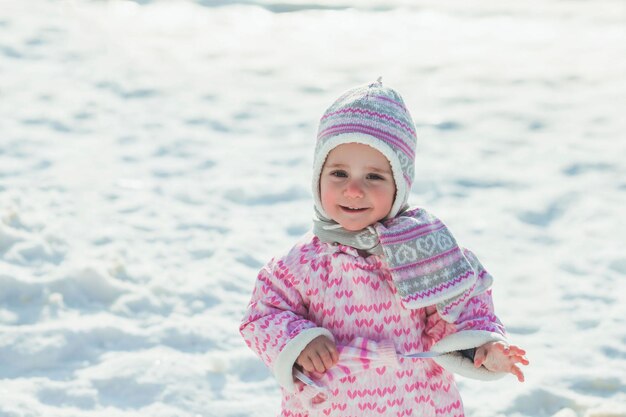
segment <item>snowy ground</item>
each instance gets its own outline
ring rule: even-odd
[[[241,340],[237,328],[259,267],[310,228],[312,210],[309,177],[317,119],[341,91],[383,75],[385,83],[402,92],[418,126],[419,150],[412,202],[426,207],[444,219],[463,243],[474,250],[496,278],[496,306],[514,341],[528,350],[527,382],[519,385],[512,376],[493,384],[459,378],[468,417],[626,417],[626,93],[626,4],[622,1],[559,1],[495,2],[361,1],[356,9],[344,1],[84,1],[0,0],[0,417],[19,416],[275,416],[280,404],[276,382]]]

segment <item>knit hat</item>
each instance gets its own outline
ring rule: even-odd
[[[412,118],[401,97],[396,91],[383,85],[381,76],[375,83],[351,89],[339,97],[325,112],[320,121],[314,157],[312,185],[315,207],[319,215],[329,219],[322,206],[319,187],[319,181],[323,165],[330,151],[341,144],[352,143],[359,143],[371,146],[381,152],[390,162],[396,187],[396,196],[388,217],[394,217],[407,203],[414,177],[414,165],[416,142],[417,138]]]

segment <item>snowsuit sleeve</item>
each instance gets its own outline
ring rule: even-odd
[[[307,318],[307,302],[302,293],[302,282],[305,278],[297,268],[297,264],[294,268],[283,260],[272,261],[264,267],[258,275],[252,297],[240,326],[240,332],[246,343],[261,359],[272,372],[281,386],[290,392],[296,392],[292,374],[295,361],[307,344],[320,335],[324,335],[334,340],[332,333],[327,329],[319,327]]]
[[[472,359],[460,351],[476,348],[492,341],[503,341],[507,344],[506,331],[504,326],[495,314],[491,291],[490,287],[493,279],[479,263],[476,272],[479,276],[475,287],[469,291],[463,302],[462,309],[460,313],[453,323],[446,322],[433,307],[432,312],[427,319],[425,332],[430,337],[433,344],[430,350],[444,354],[433,359],[439,364],[450,371],[455,372],[467,377],[485,380],[498,379],[506,374],[488,371],[485,367],[475,368]],[[476,258],[469,250],[464,249],[467,255]]]

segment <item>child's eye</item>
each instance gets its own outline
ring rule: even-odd
[[[384,180],[385,178],[377,174],[368,174],[367,179],[376,180]]]
[[[345,178],[348,176],[346,172],[341,170],[336,170],[338,171],[333,171],[329,174],[332,176],[338,177],[341,178]]]

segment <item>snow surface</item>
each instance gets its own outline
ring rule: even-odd
[[[473,249],[496,278],[494,294],[498,312],[515,342],[528,350],[527,382],[519,384],[512,376],[492,384],[458,378],[468,417],[626,417],[626,50],[626,4],[622,1],[526,1],[520,2],[380,1],[90,1],[0,0],[0,416],[275,416],[279,408],[279,391],[271,375],[241,340],[237,330],[259,267],[291,244],[311,226],[312,204],[309,182],[316,123],[324,109],[344,90],[379,77],[402,93],[417,123],[419,146],[412,202],[428,208],[446,221],[462,243]]]

